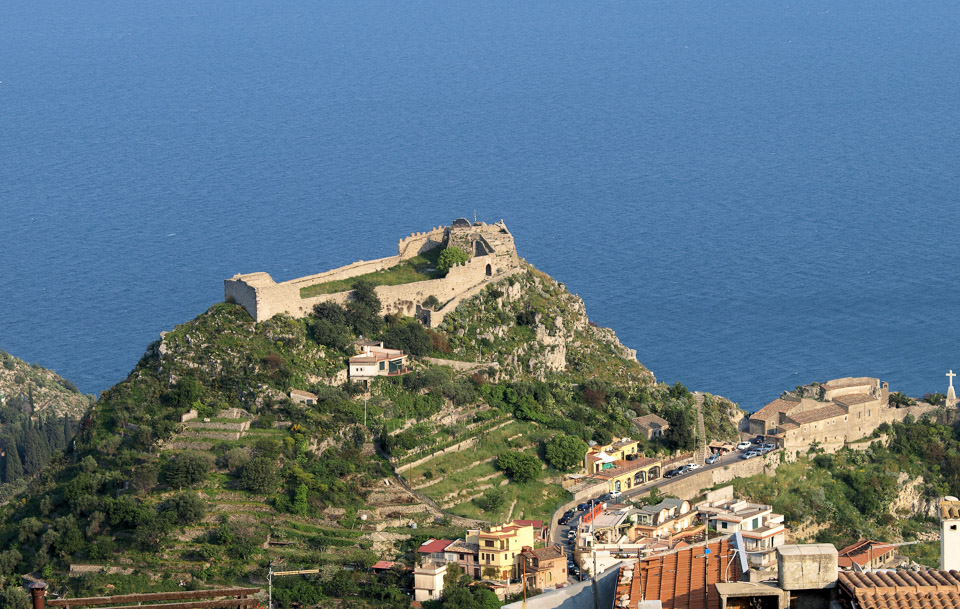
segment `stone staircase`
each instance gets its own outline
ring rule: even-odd
[[[703,409],[704,395],[698,392],[694,392],[694,400],[697,410],[697,437],[698,446],[695,460],[699,464],[703,465],[708,454],[708,442],[705,431],[705,427],[703,413]]]

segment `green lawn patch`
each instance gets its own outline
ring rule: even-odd
[[[360,280],[367,281],[374,285],[398,285],[434,279],[442,276],[436,270],[436,263],[442,248],[437,247],[390,268],[353,277],[321,283],[305,287],[300,290],[301,298],[308,298],[325,294],[332,294],[351,290],[354,283]]]

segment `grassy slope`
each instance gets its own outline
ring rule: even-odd
[[[300,293],[302,298],[308,298],[325,294],[331,294],[350,290],[355,281],[363,280],[375,285],[391,286],[439,278],[439,274],[436,270],[437,261],[442,248],[437,247],[405,261],[391,268],[373,272],[354,277],[320,283],[301,288]]]

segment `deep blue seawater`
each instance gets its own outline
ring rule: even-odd
[[[59,371],[87,392],[99,392],[126,376],[151,340],[222,299],[222,280],[237,272],[266,271],[283,280],[395,252],[396,238],[465,216],[508,222],[522,255],[584,297],[591,319],[613,328],[659,378],[730,397],[751,410],[800,383],[849,375],[878,375],[911,395],[945,389],[947,368],[960,368],[960,293],[955,284],[960,256],[960,13],[954,0],[779,0],[497,1],[244,0],[68,1],[4,0],[0,16],[0,348]]]

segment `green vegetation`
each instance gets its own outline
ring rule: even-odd
[[[523,453],[510,451],[502,453],[497,456],[496,464],[499,469],[503,471],[514,481],[521,484],[536,479],[540,472],[540,461],[536,456]]]
[[[390,268],[340,280],[334,280],[305,287],[300,290],[301,298],[308,298],[325,294],[331,294],[351,290],[354,283],[358,281],[364,281],[374,286],[383,285],[398,285],[439,278],[446,273],[440,273],[437,266],[441,251],[438,246]]]
[[[561,470],[571,470],[579,467],[582,465],[587,448],[587,444],[577,437],[564,435],[558,435],[545,444],[545,456],[548,463],[556,469]]]
[[[808,519],[827,526],[816,535],[816,542],[834,543],[839,548],[864,538],[895,541],[899,539],[914,540],[920,532],[934,530],[935,521],[922,515],[892,513],[889,507],[905,481],[900,475],[923,479],[925,483],[919,490],[922,498],[931,501],[944,495],[960,493],[960,434],[953,428],[933,423],[908,421],[879,427],[878,432],[891,435],[888,447],[876,441],[865,451],[842,450],[832,455],[816,454],[805,456],[795,463],[780,465],[775,476],[761,475],[734,481],[738,495],[773,505],[775,511],[783,513],[789,526],[794,526]],[[927,549],[916,547],[909,551],[918,559],[929,560]],[[935,567],[935,561],[924,563]]]
[[[465,264],[469,259],[469,255],[461,249],[455,246],[451,246],[446,248],[441,252],[435,268],[441,275],[445,276],[453,266]]]

